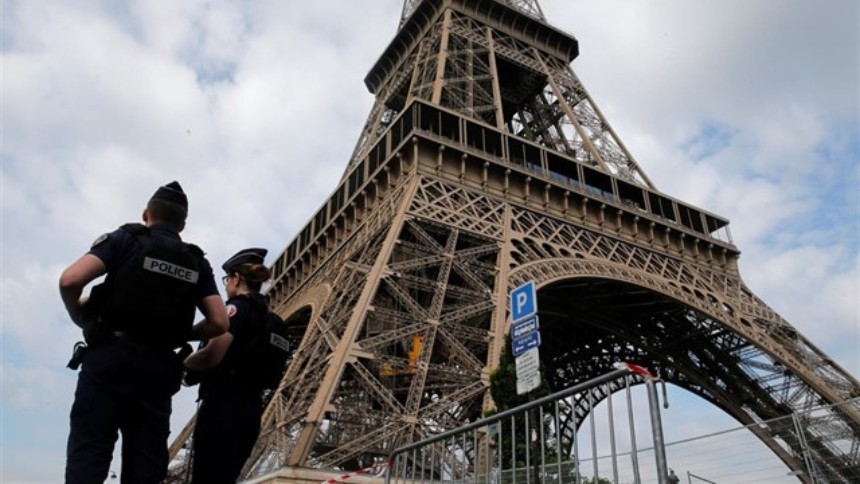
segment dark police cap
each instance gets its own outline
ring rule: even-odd
[[[267,253],[267,250],[262,248],[248,248],[240,251],[227,260],[222,266],[222,268],[225,272],[229,272],[234,268],[245,263],[262,264]]]
[[[187,210],[188,206],[187,197],[179,183],[176,180],[158,188],[151,198],[151,200],[155,200],[155,199],[167,201],[175,203],[181,206]]]

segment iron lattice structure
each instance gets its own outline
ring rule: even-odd
[[[364,80],[376,99],[339,186],[275,262],[270,301],[301,335],[301,344],[266,409],[260,437],[243,475],[258,477],[286,466],[358,469],[373,463],[396,447],[459,426],[493,405],[488,390],[489,372],[497,365],[508,325],[507,296],[511,289],[531,279],[537,285],[542,335],[541,364],[552,389],[556,390],[611,371],[614,361],[632,361],[658,372],[665,380],[693,392],[747,425],[860,396],[860,384],[748,289],[737,272],[739,252],[731,240],[726,219],[658,192],[622,143],[570,67],[579,50],[576,39],[547,25],[536,1],[457,0],[406,0],[398,33]],[[804,458],[820,462],[817,478],[838,482],[860,478],[860,410],[855,404],[834,407],[826,425],[810,426],[803,439],[777,428],[755,432],[791,469],[801,470]],[[182,475],[191,425],[173,445],[173,478]],[[588,407],[581,402],[568,408],[562,430],[569,442]]]

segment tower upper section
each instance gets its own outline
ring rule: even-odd
[[[521,12],[540,20],[545,20],[545,18],[537,0],[497,0],[501,3],[511,7]],[[401,26],[415,10],[419,4],[425,0],[404,0],[404,4],[401,19]]]
[[[499,130],[556,151],[570,159],[639,185],[655,188],[626,149],[570,67],[579,52],[577,39],[547,24],[536,0],[406,0],[398,32],[365,78],[365,84],[377,98],[346,171],[358,163],[395,117],[415,100],[422,100]]]

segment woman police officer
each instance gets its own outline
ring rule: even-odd
[[[269,313],[265,296],[260,293],[261,285],[270,278],[270,271],[263,263],[267,250],[258,248],[249,248],[238,252],[221,266],[226,274],[223,279],[228,298],[226,306],[230,324],[228,332],[210,340],[184,361],[190,375],[200,381],[199,406],[193,438],[193,460],[192,483],[206,483],[235,482],[258,436],[263,405],[262,397],[266,384],[258,376],[253,345],[266,331],[266,319]]]

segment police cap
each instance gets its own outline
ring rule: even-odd
[[[232,269],[244,263],[263,264],[267,251],[266,249],[260,248],[247,248],[240,251],[231,257],[222,265],[222,269],[226,272],[230,273]]]
[[[158,188],[151,198],[151,200],[163,200],[175,203],[181,206],[187,210],[188,206],[188,202],[187,197],[179,183],[176,180]]]

